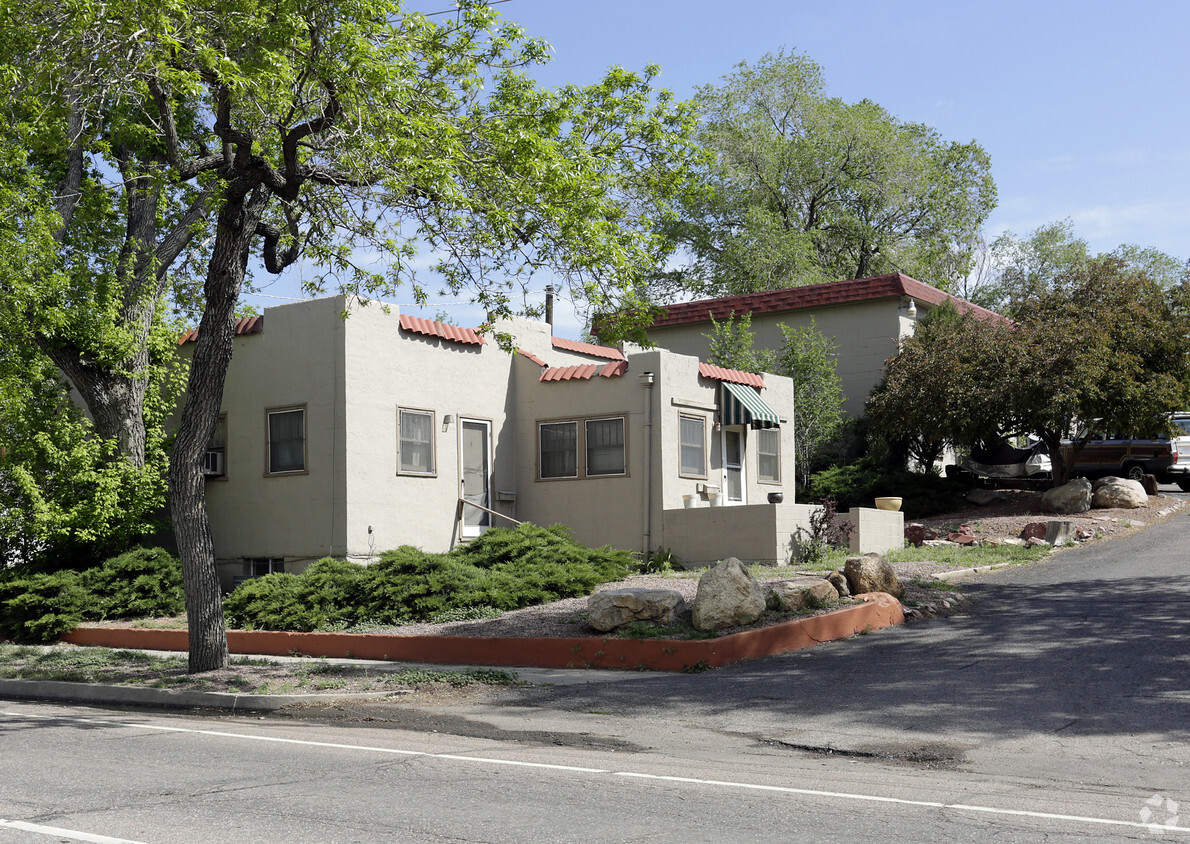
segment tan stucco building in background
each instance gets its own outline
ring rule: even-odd
[[[552,337],[549,325],[520,319],[499,327],[515,336],[520,351],[511,354],[473,331],[333,297],[274,307],[239,322],[219,427],[206,456],[206,496],[223,583],[272,571],[299,571],[311,561],[329,555],[366,562],[385,550],[409,543],[430,551],[444,551],[493,525],[510,527],[512,520],[567,525],[579,541],[645,552],[666,547],[687,565],[707,564],[728,555],[770,564],[788,562],[796,527],[807,525],[811,508],[793,503],[792,383],[787,378],[726,370],[665,350],[630,352]],[[899,512],[888,532],[900,541]],[[771,504],[770,493],[781,493],[786,501]]]
[[[961,312],[992,319],[1004,319],[999,315],[900,273],[670,305],[648,330],[649,339],[658,346],[680,354],[707,357],[713,320],[721,322],[735,316],[749,314],[757,348],[780,349],[784,341],[779,325],[794,327],[809,326],[812,318],[819,331],[837,344],[837,370],[845,397],[844,412],[851,417],[863,416],[866,399],[883,375],[886,360],[897,353],[900,340],[912,334],[916,323],[928,310],[949,301]]]

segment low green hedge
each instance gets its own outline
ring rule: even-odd
[[[469,543],[447,553],[428,553],[408,545],[383,553],[377,562],[367,567],[326,558],[315,563],[300,575],[275,574],[243,583],[224,602],[228,625],[245,629],[308,631],[349,627],[362,624],[395,624],[427,620],[450,610],[486,607],[508,610],[590,593],[599,584],[624,578],[636,561],[633,554],[608,548],[591,548],[574,542],[564,526],[541,527],[525,523],[515,529],[491,529]]]
[[[813,475],[802,501],[821,501],[829,497],[835,499],[839,511],[845,511],[857,506],[874,507],[874,498],[884,496],[898,496],[902,498],[902,510],[909,519],[922,518],[941,513],[950,512],[962,506],[962,498],[970,486],[935,475],[891,469],[873,457],[862,457],[854,462],[829,468]]]
[[[0,637],[19,642],[48,642],[73,629],[83,620],[95,620],[176,615],[184,610],[181,567],[177,559],[161,548],[137,548],[107,560],[96,567],[79,572],[68,570],[50,573],[14,569],[0,574]]]

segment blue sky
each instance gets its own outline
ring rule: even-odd
[[[1190,2],[1003,2],[992,4],[927,0],[735,0],[731,3],[679,0],[509,0],[496,8],[554,46],[554,60],[533,73],[543,85],[594,82],[613,64],[635,70],[654,62],[663,68],[658,84],[688,98],[701,85],[716,84],[737,64],[783,48],[803,53],[821,64],[829,93],[850,102],[871,98],[901,120],[929,124],[947,140],[980,142],[989,153],[1000,199],[986,226],[990,238],[1007,229],[1021,235],[1044,223],[1068,218],[1094,251],[1107,251],[1124,242],[1155,247],[1182,259],[1190,258],[1190,115],[1186,103]],[[452,305],[425,309],[426,317],[445,310],[459,324],[477,323],[473,310]],[[411,0],[410,7],[428,12],[451,8],[450,0]],[[284,280],[268,288],[270,294],[297,297],[296,286]],[[582,327],[565,315],[557,333],[575,337]],[[278,301],[258,298],[258,307]]]

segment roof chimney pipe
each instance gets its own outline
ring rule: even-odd
[[[553,314],[555,289],[553,285],[547,285],[545,288],[546,299],[545,297],[545,320],[551,328],[551,335],[554,323]]]

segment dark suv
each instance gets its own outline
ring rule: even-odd
[[[1172,419],[1176,432],[1176,436],[1142,439],[1113,434],[1094,433],[1084,447],[1071,457],[1073,450],[1070,444],[1064,443],[1067,459],[1074,459],[1070,476],[1095,477],[1113,475],[1139,480],[1143,474],[1153,474],[1160,483],[1176,483],[1183,491],[1190,491],[1190,414],[1178,413]]]

